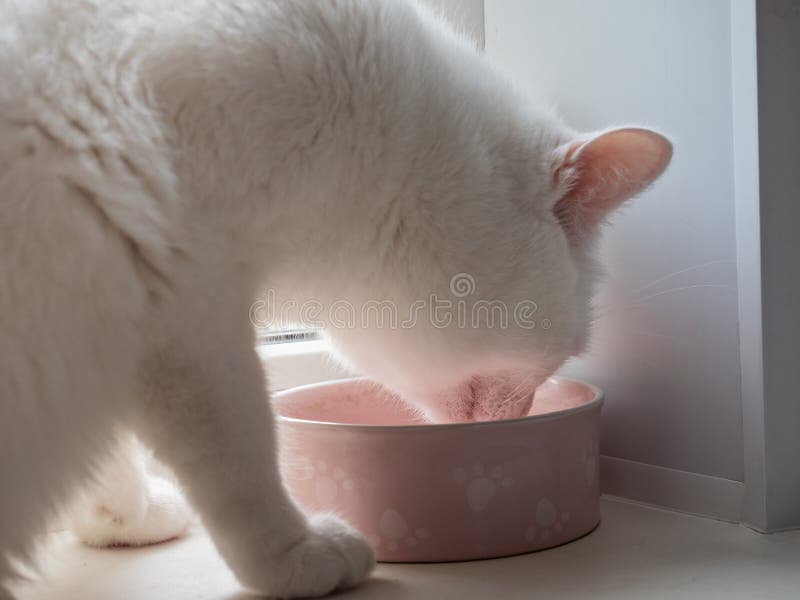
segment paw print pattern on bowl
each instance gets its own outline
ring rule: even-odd
[[[531,542],[538,538],[544,541],[548,540],[552,534],[558,535],[562,533],[565,525],[570,519],[570,512],[563,512],[559,515],[557,507],[546,497],[539,500],[536,506],[536,510],[534,516],[535,522],[525,530],[524,535],[526,541]]]
[[[354,488],[354,484],[352,480],[348,478],[344,471],[338,467],[330,468],[324,461],[320,461],[315,466],[315,492],[317,500],[322,504],[328,505],[334,502],[339,495],[340,491],[350,491]]]
[[[513,485],[513,479],[505,474],[501,466],[496,466],[488,473],[482,463],[475,463],[470,473],[463,467],[456,468],[453,472],[453,479],[459,485],[465,486],[465,495],[468,505],[473,512],[481,512],[487,508],[495,496],[499,487],[508,488]]]
[[[386,549],[390,551],[396,551],[402,543],[409,547],[414,547],[430,537],[429,531],[424,528],[417,528],[412,531],[407,522],[396,510],[390,508],[384,511],[381,516],[379,524],[379,530],[382,537],[386,539]],[[369,535],[368,540],[375,549],[382,543],[378,538]]]

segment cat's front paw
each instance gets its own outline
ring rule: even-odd
[[[375,566],[375,559],[371,548],[355,530],[333,515],[318,515],[310,519],[310,527],[306,536],[288,549],[271,564],[266,582],[242,581],[272,598],[299,598],[323,596],[336,590],[354,587],[366,578]]]

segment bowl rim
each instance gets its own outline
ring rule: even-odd
[[[450,429],[475,429],[539,423],[565,418],[601,407],[605,399],[604,393],[599,387],[578,378],[559,376],[550,376],[548,380],[564,381],[583,385],[592,392],[594,398],[579,406],[537,415],[490,421],[401,425],[350,423],[341,423],[326,421],[318,421],[284,416],[275,411],[276,422],[306,427],[368,431],[440,431]],[[352,382],[371,381],[365,377],[345,377],[288,388],[272,395],[273,400],[290,394],[317,388],[328,387],[335,384],[340,385]]]

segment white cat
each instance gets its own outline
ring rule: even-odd
[[[14,561],[28,559],[36,536],[66,499],[94,476],[93,496],[75,528],[93,543],[156,541],[182,532],[188,517],[171,489],[152,490],[133,450],[105,465],[120,427],[132,430],[171,468],[231,569],[247,588],[279,597],[312,596],[359,583],[374,567],[371,550],[352,529],[332,516],[305,517],[287,497],[277,469],[272,419],[248,309],[261,288],[323,303],[392,299],[403,313],[431,295],[464,301],[535,302],[536,327],[445,326],[423,317],[412,328],[330,327],[330,336],[350,364],[405,396],[436,420],[512,417],[525,409],[536,386],[584,345],[592,276],[591,242],[603,217],[662,173],[671,155],[670,143],[656,133],[632,127],[584,136],[519,95],[480,54],[411,2],[212,0],[0,0],[0,588],[13,577]],[[451,278],[463,272],[476,283],[472,294],[463,298],[450,289]]]

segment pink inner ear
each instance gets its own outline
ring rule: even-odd
[[[568,185],[568,192],[555,203],[553,210],[571,240],[578,242],[591,235],[603,219],[623,202],[642,190],[661,174],[669,162],[672,154],[672,147],[669,141],[661,135],[646,129],[626,128],[603,133],[588,141],[581,140],[572,142],[558,150],[559,159],[555,162],[553,174],[556,185]]]

